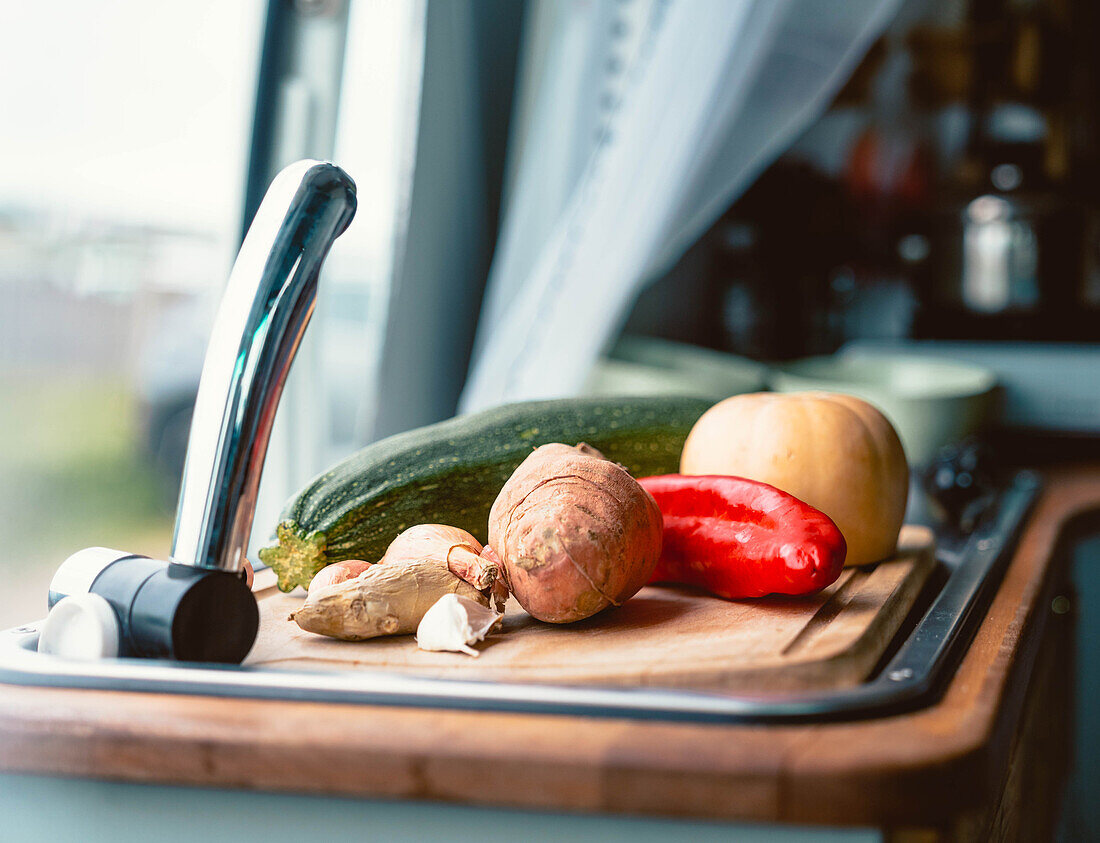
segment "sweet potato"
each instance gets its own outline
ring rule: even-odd
[[[538,448],[515,470],[494,502],[489,519],[489,544],[500,558],[504,582],[527,613],[545,622],[563,623],[581,620],[633,596],[651,577],[661,552],[662,516],[652,497],[619,465],[603,458],[596,449],[583,445],[548,444]]]

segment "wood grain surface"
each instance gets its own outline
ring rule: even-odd
[[[925,709],[873,720],[796,726],[707,725],[558,716],[323,704],[0,686],[0,769],[132,781],[451,801],[473,804],[754,821],[879,826],[890,829],[955,827],[960,816],[976,816],[1001,799],[1021,734],[1025,704],[1045,679],[1033,669],[1052,617],[1050,601],[1066,587],[1065,536],[1100,513],[1100,465],[1053,470],[986,616],[941,700]],[[1066,758],[1042,758],[1051,776]]]
[[[506,610],[503,631],[482,643],[480,657],[418,650],[413,635],[389,637],[357,642],[338,641],[303,631],[287,616],[302,604],[303,597],[270,591],[261,600],[261,626],[258,640],[246,664],[262,667],[343,670],[367,668],[446,678],[588,685],[688,687],[703,690],[825,690],[856,685],[869,675],[913,605],[935,564],[931,530],[909,525],[902,532],[898,553],[893,559],[865,568],[845,568],[837,582],[815,596],[726,601],[689,588],[648,587],[623,605],[582,622],[565,625],[546,624],[530,617],[512,600]]]

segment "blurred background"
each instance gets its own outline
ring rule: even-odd
[[[826,386],[869,396],[895,420],[914,467],[952,487],[975,454],[956,443],[980,431],[1004,461],[1097,454],[1100,434],[1100,56],[1094,48],[1100,13],[1092,0],[740,0],[723,3],[634,0],[202,0],[176,4],[59,1],[6,8],[0,39],[0,381],[0,627],[44,615],[47,583],[62,558],[90,544],[167,556],[190,415],[214,311],[240,241],[272,175],[303,156],[335,160],[357,180],[360,210],[323,270],[316,312],[283,397],[265,471],[252,547],[265,541],[287,496],[312,475],[374,438],[508,400],[585,393],[693,392],[719,398],[739,392]],[[1079,547],[1082,641],[1097,627],[1097,542]],[[1082,698],[1100,691],[1096,669],[1082,670]]]
[[[359,183],[359,213],[324,269],[316,313],[284,396],[265,470],[253,547],[265,540],[287,495],[335,460],[380,436],[508,400],[580,393],[696,392],[720,398],[740,391],[826,386],[860,392],[888,410],[917,466],[932,465],[938,448],[980,429],[1028,433],[1027,450],[1053,440],[1094,449],[1100,411],[1097,317],[1100,312],[1100,218],[1098,214],[1096,11],[1088,0],[858,0],[843,4],[744,1],[714,8],[640,0],[407,0],[208,0],[162,8],[130,0],[88,6],[68,1],[11,9],[4,27],[0,196],[0,516],[10,526],[0,565],[9,594],[0,604],[0,623],[38,612],[51,570],[73,549],[94,543],[165,555],[192,406],[210,322],[241,238],[273,173],[298,157],[332,158]]]

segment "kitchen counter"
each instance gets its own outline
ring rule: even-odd
[[[453,802],[476,805],[738,821],[877,827],[901,837],[987,840],[1015,832],[1027,840],[1047,837],[1070,758],[1073,618],[1071,592],[1064,549],[1075,534],[1100,526],[1100,465],[1053,469],[1017,546],[1000,589],[945,694],[936,705],[911,713],[861,722],[790,726],[703,725],[542,715],[488,713],[0,686],[0,770],[135,782]]]

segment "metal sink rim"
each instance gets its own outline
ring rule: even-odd
[[[851,720],[899,713],[926,705],[937,699],[973,636],[999,581],[1041,484],[1033,472],[1019,472],[1002,495],[994,515],[970,536],[950,577],[902,645],[878,674],[859,686],[839,691],[758,695],[728,695],[679,689],[573,686],[462,680],[413,676],[367,670],[333,672],[261,668],[134,659],[79,662],[37,653],[39,622],[0,632],[0,682],[13,685],[283,700],[695,722],[736,723],[791,723]]]

